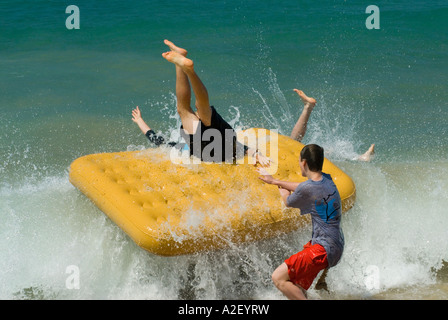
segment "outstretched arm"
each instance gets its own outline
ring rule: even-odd
[[[295,190],[300,183],[296,182],[294,182],[284,181],[273,178],[273,176],[268,173],[265,169],[261,168],[257,171],[261,174],[260,179],[265,182],[269,184],[277,185],[279,187],[279,191],[283,201],[284,202],[286,206],[288,206],[287,201],[287,199],[291,193],[291,192]]]
[[[143,133],[144,134],[146,134],[151,129],[145,122],[141,116],[141,112],[138,106],[132,111],[132,119],[139,127]]]
[[[265,169],[261,168],[259,168],[258,172],[259,172],[261,176],[259,178],[263,181],[269,184],[277,185],[279,187],[287,190],[291,192],[295,190],[300,183],[298,182],[294,182],[284,181],[273,178],[273,176],[268,173]]]
[[[132,120],[137,124],[142,132],[149,140],[151,142],[158,146],[165,143],[165,139],[161,136],[157,136],[153,130],[148,126],[142,118],[141,116],[141,112],[138,106],[132,111],[132,116],[133,116]],[[174,143],[170,142],[169,145],[174,145],[177,143]]]
[[[301,114],[294,127],[291,133],[291,138],[296,140],[301,141],[305,135],[307,128],[307,124],[312,111],[317,101],[313,98],[306,96],[304,92],[295,88],[294,90],[299,96],[304,103],[304,107]]]
[[[267,167],[270,165],[271,159],[267,157],[262,154],[257,150],[252,148],[247,147],[246,149],[246,153],[250,156],[254,158],[256,162],[260,163],[262,166]]]

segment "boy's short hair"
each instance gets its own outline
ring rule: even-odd
[[[324,160],[324,149],[321,147],[315,144],[310,144],[305,146],[302,150],[300,154],[300,159],[302,160],[306,160],[309,170],[315,172],[322,171],[323,164]]]

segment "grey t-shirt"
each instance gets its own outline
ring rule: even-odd
[[[341,218],[341,200],[340,195],[330,175],[323,173],[321,181],[314,181],[310,179],[298,185],[294,192],[287,198],[287,206],[301,209],[301,214],[311,214],[312,220],[312,244],[319,244],[323,246],[326,251],[329,267],[335,266],[341,258],[344,246],[344,238],[342,230],[340,226]]]

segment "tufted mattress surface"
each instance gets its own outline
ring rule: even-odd
[[[87,155],[77,159],[70,165],[69,181],[91,200],[102,211],[140,246],[152,253],[165,256],[185,254],[220,248],[248,241],[253,241],[271,237],[296,230],[304,223],[309,223],[309,217],[300,215],[300,210],[287,208],[282,204],[277,187],[262,182],[252,162],[247,156],[237,164],[193,163],[191,158],[173,161],[173,150],[165,147],[136,151]],[[265,129],[249,129],[239,133],[239,140],[251,146],[255,146],[275,161],[270,170],[276,178],[293,181],[305,181],[301,175],[298,160],[303,144]],[[351,208],[355,200],[355,186],[351,178],[331,162],[325,158],[323,171],[332,175],[334,181],[340,192],[344,211]],[[253,140],[248,133],[256,134]]]

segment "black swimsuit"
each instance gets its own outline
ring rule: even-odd
[[[188,134],[183,130],[183,126],[181,124],[181,135],[189,146],[190,154],[207,162],[226,162],[234,163],[236,159],[243,157],[247,151],[248,148],[237,141],[236,133],[232,127],[221,117],[213,106],[211,106],[212,111],[211,122],[210,126],[206,126],[200,121],[195,133],[193,134]],[[194,144],[200,141],[200,145]],[[210,129],[215,129],[211,131]]]
[[[161,136],[157,136],[153,130],[151,129],[147,131],[145,135],[149,140],[149,141],[153,143],[157,146],[159,146],[163,144],[165,144],[165,139]],[[167,144],[171,146],[173,146],[177,143],[173,142],[168,142]]]
[[[210,126],[206,126],[200,121],[194,134],[186,134],[181,124],[180,128],[180,132],[190,151],[190,156],[193,155],[203,161],[210,162],[221,162],[234,163],[238,159],[242,157],[246,154],[248,147],[238,142],[236,136],[234,129],[218,114],[215,108],[211,106],[212,111],[211,122]],[[161,136],[157,136],[153,130],[148,130],[145,134],[149,140],[157,146],[164,144],[181,149],[186,145],[173,142],[165,143],[165,139]],[[206,131],[210,129],[215,129],[211,131]],[[200,142],[200,144],[195,144],[195,142]]]

